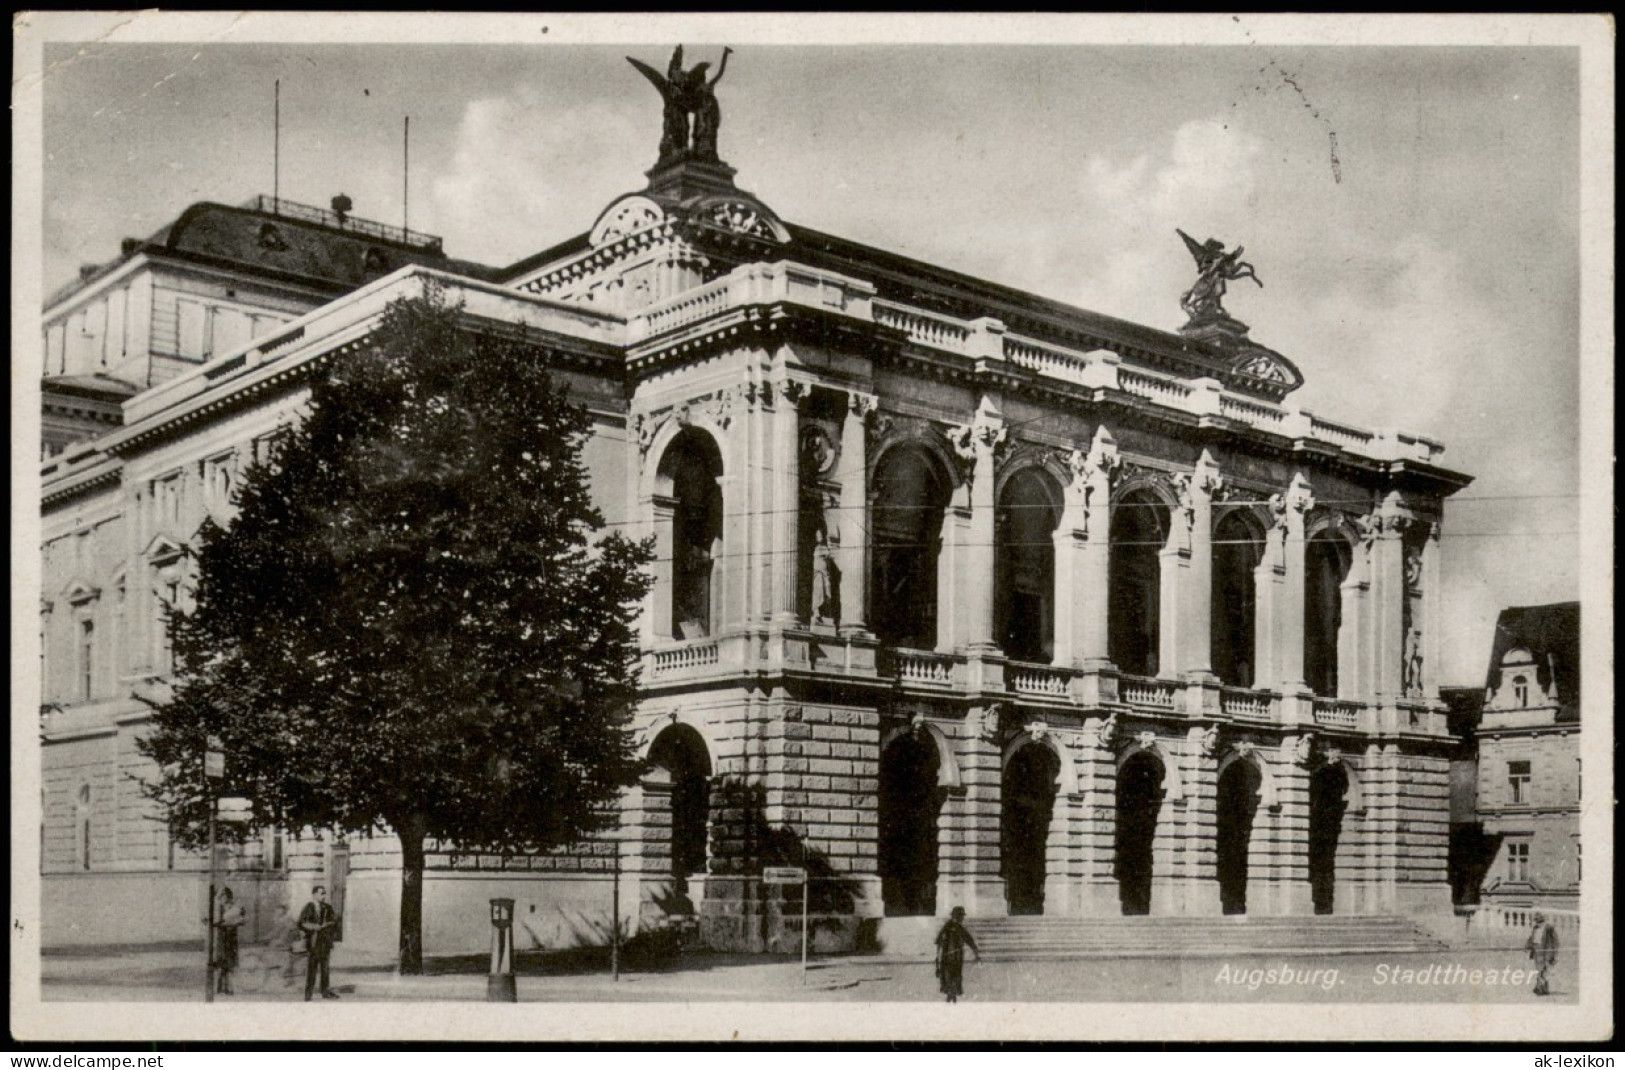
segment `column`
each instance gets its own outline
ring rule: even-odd
[[[774,515],[771,525],[771,621],[779,626],[794,625],[797,621],[796,589],[800,496],[799,463],[799,404],[807,395],[807,384],[785,377],[775,382],[771,437],[772,443],[770,481]]]
[[[1111,489],[1113,477],[1120,463],[1114,438],[1102,425],[1097,430],[1083,463],[1082,476],[1085,485],[1087,540],[1081,571],[1081,583],[1073,595],[1081,642],[1080,660],[1085,667],[1106,665],[1109,661],[1108,624],[1111,509]]]
[[[844,637],[867,637],[868,526],[867,473],[867,426],[870,415],[876,412],[878,401],[875,395],[852,392],[842,427],[839,468],[841,479],[838,522],[830,526],[840,534],[835,552],[840,574],[840,634]]]
[[[1282,503],[1282,523],[1284,527],[1284,563],[1283,586],[1275,608],[1277,620],[1276,638],[1278,685],[1285,692],[1306,692],[1304,649],[1306,560],[1306,515],[1314,505],[1313,489],[1301,472],[1295,474]]]

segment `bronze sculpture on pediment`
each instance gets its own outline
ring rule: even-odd
[[[638,59],[627,57],[628,61],[654,85],[664,100],[663,126],[657,166],[687,158],[708,162],[718,162],[717,139],[721,115],[714,89],[723,75],[731,48],[725,47],[715,76],[706,79],[709,62],[702,62],[687,70],[683,69],[683,49],[679,44],[674,50],[664,75]]]
[[[1227,289],[1227,282],[1248,277],[1262,288],[1262,281],[1258,279],[1251,264],[1240,260],[1244,246],[1226,253],[1224,243],[1214,238],[1200,244],[1183,231],[1176,228],[1196,263],[1199,273],[1198,281],[1181,297],[1181,307],[1190,317],[1193,324],[1209,321],[1227,319],[1228,315],[1221,305]]]

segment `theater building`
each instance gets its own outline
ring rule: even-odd
[[[646,187],[608,204],[587,232],[506,269],[446,261],[437,241],[279,202],[206,210],[225,250],[184,265],[187,277],[258,324],[188,351],[159,284],[123,298],[121,345],[155,366],[98,436],[67,445],[44,463],[43,717],[46,944],[85,942],[121,908],[164,914],[151,931],[194,932],[200,859],[177,857],[138,795],[134,741],[167,670],[161,605],[187,596],[184,547],[206,515],[226,519],[240,468],[298,412],[305,377],[328,354],[363,344],[386,304],[435,280],[464,305],[469,330],[525,330],[596,419],[585,457],[604,516],[655,538],[655,583],[642,610],[643,698],[636,726],[649,771],[625,797],[620,838],[520,860],[432,852],[425,896],[425,951],[482,948],[487,896],[515,896],[520,948],[601,939],[614,880],[639,928],[691,915],[716,948],[782,947],[782,889],[761,883],[763,865],[807,865],[821,881],[813,900],[824,946],[850,946],[883,920],[966,908],[971,916],[1426,914],[1448,912],[1449,734],[1437,687],[1443,503],[1470,480],[1440,465],[1441,444],[1403,431],[1358,429],[1293,404],[1303,373],[1222,309],[1212,282],[1246,265],[1202,254],[1182,330],[1145,327],[958,274],[785,222],[708,151],[667,140]],[[391,837],[339,843],[309,831],[232,854],[231,865],[260,895],[267,918],[320,878],[344,888],[347,940],[393,948],[399,863]],[[107,344],[66,349],[50,333],[112,280],[158,270],[139,247],[46,310],[49,375],[93,375]]]

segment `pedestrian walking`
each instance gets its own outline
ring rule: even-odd
[[[233,994],[232,975],[239,965],[239,931],[246,919],[244,909],[235,902],[234,894],[229,887],[222,887],[217,897],[215,957],[216,981],[216,992],[222,994]]]
[[[326,888],[320,884],[313,889],[311,901],[304,906],[299,919],[299,928],[304,933],[307,958],[305,1000],[310,1002],[317,987],[318,978],[321,995],[326,999],[338,999],[338,994],[330,987],[329,960],[338,925],[338,914],[328,902]]]
[[[1532,927],[1526,943],[1527,953],[1537,969],[1533,990],[1536,995],[1542,996],[1549,995],[1548,969],[1555,964],[1557,958],[1558,938],[1555,929],[1542,912],[1535,912],[1532,919]]]
[[[980,953],[975,940],[963,924],[965,908],[956,906],[951,911],[950,918],[941,929],[936,939],[936,975],[947,1003],[956,1003],[958,998],[963,992],[963,972],[965,949],[969,948],[976,955],[976,961],[980,962]]]

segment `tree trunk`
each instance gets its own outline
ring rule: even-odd
[[[423,971],[422,948],[422,914],[423,902],[424,844],[427,822],[423,814],[413,812],[396,825],[402,851],[402,880],[399,918],[399,972],[403,975],[420,975]]]

